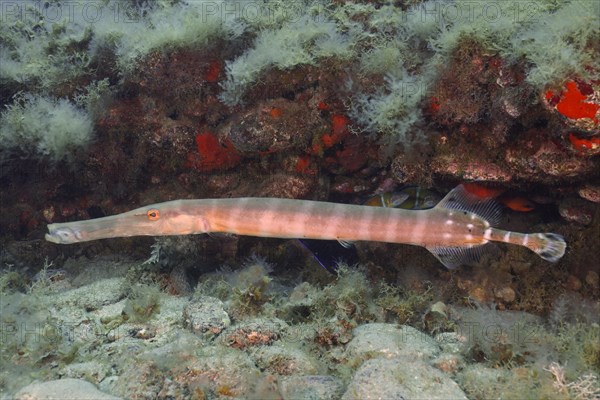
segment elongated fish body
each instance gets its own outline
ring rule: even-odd
[[[452,191],[434,208],[416,211],[393,208],[363,206],[314,201],[272,198],[253,198],[178,200],[150,205],[117,215],[91,220],[52,224],[48,225],[46,240],[56,243],[65,244],[115,237],[139,236],[182,235],[219,232],[260,237],[335,240],[342,242],[371,241],[417,245],[428,248],[448,269],[476,259],[481,251],[481,246],[491,241],[511,243],[527,247],[548,261],[554,262],[562,257],[567,246],[560,235],[548,233],[525,234],[500,230],[492,227],[500,215],[499,207],[492,201],[479,201],[471,196],[461,185]]]

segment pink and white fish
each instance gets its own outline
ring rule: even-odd
[[[525,246],[547,261],[556,262],[565,254],[566,244],[562,236],[552,233],[520,233],[493,228],[500,218],[500,207],[492,200],[481,200],[470,194],[461,185],[452,190],[435,207],[425,210],[409,210],[394,208],[354,205],[315,201],[274,198],[243,198],[219,199],[178,200],[150,205],[117,215],[84,221],[49,224],[45,240],[61,244],[67,244],[114,237],[178,235],[209,233],[226,233],[262,237],[337,240],[344,244],[356,241],[372,241],[415,245],[425,247],[449,269],[476,260],[481,253],[484,245],[490,242],[501,242]]]

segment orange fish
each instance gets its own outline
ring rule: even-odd
[[[516,196],[502,196],[497,200],[508,208],[514,211],[523,212],[529,212],[535,209],[533,202],[525,198]]]
[[[493,188],[477,182],[472,182],[468,183],[464,183],[463,186],[469,193],[483,200],[495,199],[508,208],[515,211],[524,212],[532,211],[535,207],[533,203],[527,199],[522,197],[509,195],[504,195],[505,189],[501,188]]]
[[[504,193],[505,189],[499,188],[495,188],[487,186],[482,183],[474,182],[470,182],[468,183],[463,183],[463,186],[466,191],[482,200],[486,200],[495,198],[499,196]]]

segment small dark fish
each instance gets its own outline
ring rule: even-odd
[[[334,241],[319,240],[313,239],[298,239],[298,241],[314,258],[324,269],[331,273],[336,273],[339,262],[344,262],[350,265],[358,263],[359,259],[355,246],[345,247]]]
[[[363,205],[405,209],[410,210],[421,210],[433,208],[442,198],[439,194],[431,190],[417,186],[408,186],[396,192],[388,192],[377,195],[370,198]]]

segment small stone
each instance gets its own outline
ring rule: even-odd
[[[590,203],[582,199],[576,198],[568,198],[561,202],[559,206],[559,213],[566,221],[575,223],[586,226],[591,224],[592,220],[593,220],[594,210]]]
[[[431,359],[439,354],[440,348],[434,339],[412,327],[405,325],[399,327],[393,324],[377,323],[370,323],[357,327],[354,331],[354,337],[348,344],[346,348],[346,357],[355,361],[376,356],[390,358],[402,355],[414,359]]]
[[[585,282],[590,286],[595,289],[599,289],[599,274],[595,271],[588,271],[585,278]]]
[[[69,364],[63,367],[59,375],[63,377],[82,379],[85,378],[96,384],[104,380],[109,369],[103,363],[92,361]]]
[[[437,358],[432,361],[432,365],[436,368],[443,372],[447,374],[452,375],[462,369],[464,365],[464,361],[462,357],[458,355],[452,354],[444,354]]]
[[[578,192],[579,196],[586,200],[596,203],[600,203],[600,186],[596,185],[594,185],[586,184],[586,185],[579,189]]]
[[[516,294],[514,290],[510,287],[505,287],[495,292],[495,294],[496,298],[500,299],[506,303],[510,303],[514,301],[516,297]]]
[[[457,332],[443,332],[436,335],[435,338],[436,341],[439,345],[444,353],[455,355],[463,354],[467,352],[470,345],[469,341],[469,337]]]
[[[504,99],[502,103],[502,109],[509,115],[514,118],[516,118],[520,116],[522,112],[517,105],[516,105],[508,100],[510,99]]]
[[[274,345],[272,346],[264,346],[258,347],[256,351],[252,353],[252,358],[255,360],[256,364],[261,370],[284,376],[297,375],[312,375],[318,372],[319,366],[316,360],[306,352],[293,346]]]
[[[478,302],[483,304],[486,303],[490,300],[490,297],[487,291],[483,287],[479,286],[477,286],[469,291],[469,296]]]
[[[443,317],[447,319],[447,314],[448,308],[443,302],[439,301],[431,305],[430,312],[438,314]]]
[[[429,332],[440,330],[447,323],[448,319],[448,308],[443,302],[439,301],[432,305],[422,318],[423,323]]]
[[[566,288],[572,291],[578,291],[582,288],[582,283],[580,279],[573,275],[569,275],[565,284]]]
[[[151,326],[142,326],[144,327],[135,328],[130,332],[132,336],[139,339],[146,340],[154,338],[156,335],[156,328],[155,328]]]
[[[310,375],[304,376],[294,376],[284,377],[280,380],[279,387],[280,392],[284,399],[319,399],[328,400],[339,399],[342,393],[343,387],[342,382],[337,378],[332,376]]]
[[[229,316],[224,310],[223,303],[218,299],[212,297],[204,296],[187,305],[183,310],[184,326],[190,329],[193,333],[200,334],[208,333],[215,335],[219,334],[224,329],[230,326],[231,322]]]
[[[116,400],[120,398],[101,392],[92,383],[79,379],[67,378],[63,379],[43,382],[35,382],[23,388],[15,395],[15,399],[22,400],[40,400],[63,399],[100,400]]]
[[[464,393],[455,382],[442,372],[430,366],[425,362],[405,357],[391,359],[377,358],[364,362],[356,372],[342,397],[343,400],[366,399],[420,399],[424,398],[431,399],[468,399]]]
[[[277,318],[257,318],[257,319],[241,323],[232,327],[228,328],[227,333],[222,336],[223,343],[228,346],[233,348],[240,349],[257,346],[270,345],[281,338],[283,331],[289,327],[286,322]]]

